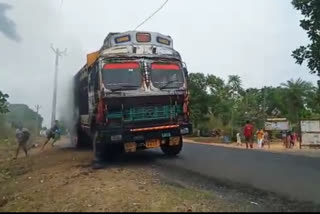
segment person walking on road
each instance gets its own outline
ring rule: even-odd
[[[262,148],[262,145],[264,137],[264,133],[262,129],[259,129],[256,134],[257,136],[257,142],[258,148]]]
[[[266,130],[264,133],[264,138],[262,146],[263,144],[263,146],[267,144],[268,144],[268,148],[270,149],[270,145],[269,134]]]
[[[60,138],[60,131],[58,126],[58,122],[57,119],[51,129],[48,130],[47,135],[47,139],[45,143],[43,145],[41,150],[43,150],[46,145],[50,140],[51,139],[53,139],[53,141],[51,145],[53,146],[51,147],[54,147],[54,143]]]
[[[236,136],[237,140],[237,144],[238,146],[242,146],[241,137],[239,131]]]
[[[254,126],[249,122],[251,121],[247,121],[245,126],[244,129],[244,134],[246,145],[247,150],[249,147],[249,143],[250,145],[251,150],[253,147],[253,134]]]
[[[282,134],[283,145],[286,149],[287,146],[287,135],[286,131],[282,131],[281,136]]]
[[[291,142],[292,140],[291,135],[291,131],[287,131],[286,136],[285,148],[290,148],[291,146]]]
[[[21,147],[24,150],[26,158],[28,155],[27,143],[30,137],[30,133],[28,129],[22,127],[22,125],[18,125],[20,126],[16,129],[16,138],[18,145],[18,149],[17,147],[15,158],[13,159],[17,159],[20,149]]]
[[[295,144],[294,139],[295,138],[294,133],[293,134],[290,130],[288,133],[287,140],[287,145],[288,143],[287,148],[293,148]]]
[[[293,148],[296,144],[297,142],[297,133],[295,132],[293,132],[292,137],[292,142],[293,146],[292,144]]]

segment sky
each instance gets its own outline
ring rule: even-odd
[[[165,0],[125,0],[119,1],[105,0],[0,0],[0,90],[10,95],[9,103],[24,103],[34,110],[36,104],[41,105],[40,113],[44,118],[44,125],[49,126],[51,117],[55,55],[49,46],[62,50],[67,49],[67,54],[60,58],[59,74],[58,79],[57,116],[62,115],[70,98],[69,94],[72,76],[85,64],[86,54],[98,50],[109,32],[120,32],[132,30],[161,5]],[[174,48],[179,51],[190,72],[200,72],[206,74],[213,74],[226,80],[229,75],[239,75],[242,79],[244,88],[251,87],[276,86],[292,78],[299,78],[316,83],[317,77],[308,73],[306,66],[296,65],[291,53],[295,48],[308,43],[306,33],[299,27],[300,13],[293,8],[289,0],[199,0],[195,1],[179,0],[169,0],[162,10],[137,30],[161,32],[160,33],[172,36]]]

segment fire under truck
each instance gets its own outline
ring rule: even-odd
[[[135,152],[142,149],[161,148],[165,155],[174,156],[181,151],[183,144],[183,136],[192,132],[192,126],[189,120],[189,103],[187,83],[188,73],[186,66],[182,61],[180,54],[173,47],[173,41],[170,36],[166,36],[155,32],[147,32],[130,31],[122,33],[109,33],[105,39],[100,50],[87,55],[87,62],[74,77],[74,115],[76,123],[76,143],[78,147],[92,145],[96,160],[110,158],[122,152]]]

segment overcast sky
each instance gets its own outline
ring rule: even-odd
[[[306,34],[299,26],[300,13],[294,10],[289,0],[192,0],[169,0],[168,4],[154,17],[138,30],[155,31],[169,35],[174,39],[174,48],[178,50],[187,64],[189,72],[199,72],[216,75],[225,79],[231,74],[237,74],[242,78],[244,87],[252,87],[275,86],[292,78],[296,79],[300,77],[313,83],[317,80],[316,76],[310,75],[305,67],[296,66],[290,52],[300,45],[308,43]],[[94,51],[101,47],[103,41],[109,32],[120,32],[134,29],[138,24],[160,6],[165,0],[124,0],[120,1],[104,0],[63,0],[62,6],[60,0],[0,0],[0,90],[10,94],[10,103],[24,103],[33,108],[37,103],[42,106],[40,113],[45,117],[44,126],[49,124],[52,101],[54,66],[54,55],[50,47],[51,43],[56,47],[69,49],[67,55],[61,58],[59,78],[58,105],[58,114],[65,108],[66,94],[71,78],[85,63],[86,53]]]

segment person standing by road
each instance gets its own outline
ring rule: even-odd
[[[293,134],[290,130],[288,133],[288,148],[293,148],[295,144],[295,137],[294,132]]]
[[[283,143],[283,145],[286,149],[287,145],[287,131],[283,131],[281,132]]]
[[[30,137],[30,133],[28,129],[22,127],[22,125],[18,125],[20,126],[16,129],[16,138],[18,145],[18,147],[16,151],[16,154],[14,159],[18,159],[17,158],[21,147],[24,151],[27,158],[28,154],[27,143]]]
[[[259,129],[256,134],[257,136],[257,142],[258,148],[262,148],[262,145],[264,137],[264,133],[262,129]]]
[[[266,130],[264,133],[264,135],[263,146],[267,144],[268,144],[268,148],[270,149],[270,145],[269,134]]]
[[[253,134],[254,126],[249,122],[251,121],[247,121],[245,126],[244,129],[244,134],[246,145],[247,150],[249,147],[249,143],[250,145],[251,150],[253,147]]]
[[[241,137],[239,131],[236,136],[237,140],[237,144],[238,146],[242,146]]]
[[[296,144],[297,140],[297,133],[295,132],[293,132],[292,137],[292,142],[293,146],[292,144],[293,148]]]
[[[287,131],[286,140],[285,148],[291,148],[292,137],[291,132],[292,131]]]

